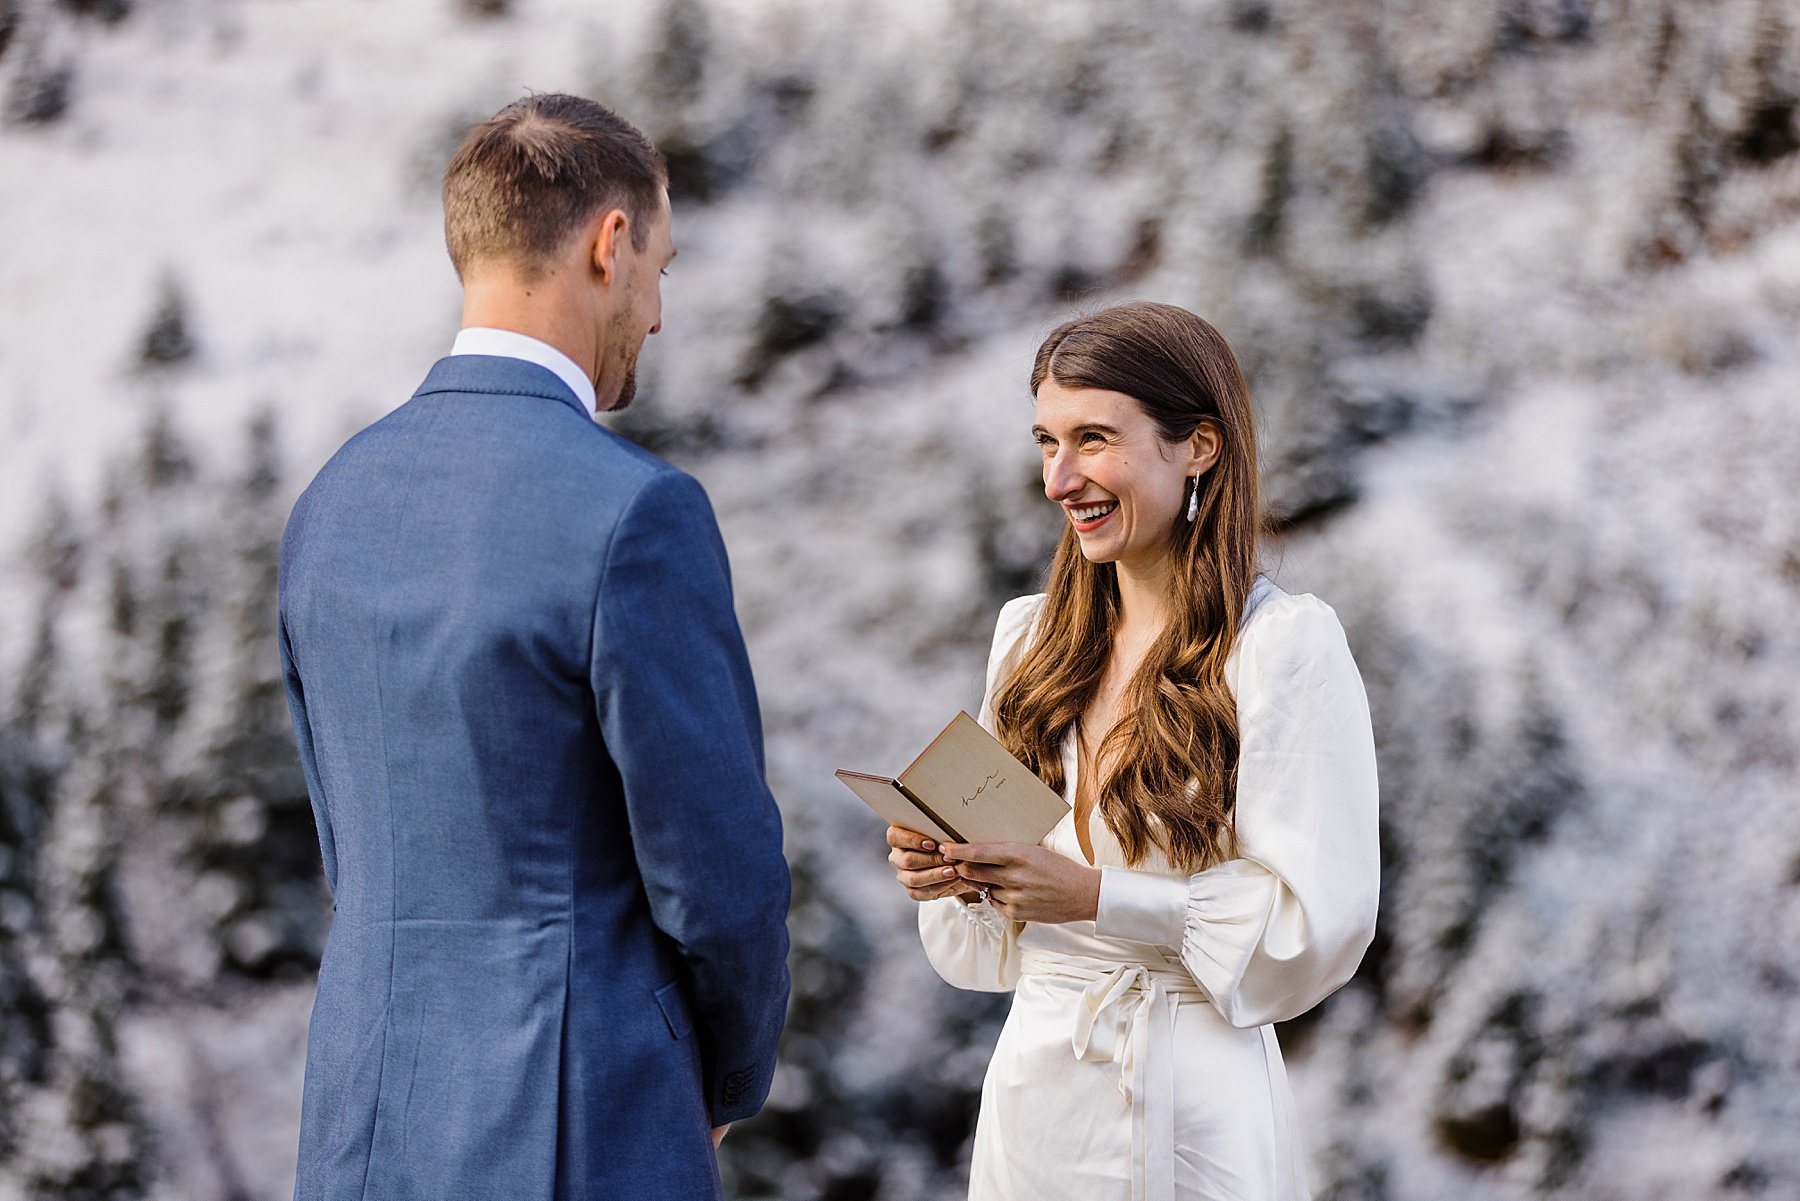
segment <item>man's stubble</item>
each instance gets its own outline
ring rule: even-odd
[[[607,410],[617,412],[627,408],[635,397],[637,389],[636,368],[641,345],[630,346],[630,326],[626,313],[615,315],[612,324],[612,344],[620,349],[625,357],[619,393]]]

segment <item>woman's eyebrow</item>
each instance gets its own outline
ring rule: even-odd
[[[1120,431],[1114,427],[1098,422],[1086,422],[1073,427],[1071,434],[1078,435],[1089,432],[1094,432],[1117,437]],[[1043,426],[1034,424],[1031,431],[1034,436],[1055,436]]]

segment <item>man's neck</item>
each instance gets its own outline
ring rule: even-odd
[[[465,288],[461,328],[489,328],[506,330],[535,338],[564,354],[584,372],[590,381],[596,381],[600,354],[591,322],[582,321],[580,308],[561,295],[552,276],[529,286],[512,281],[489,283],[472,283]]]

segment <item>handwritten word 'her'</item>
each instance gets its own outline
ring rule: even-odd
[[[974,800],[984,793],[991,786],[997,788],[1004,787],[1006,780],[997,771],[989,774],[980,786],[970,795],[961,798],[961,802],[964,807],[970,806]]]

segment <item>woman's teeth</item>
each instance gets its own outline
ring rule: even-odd
[[[1116,504],[1101,504],[1087,508],[1071,509],[1071,515],[1078,522],[1085,523],[1093,521],[1110,513],[1116,508]]]

